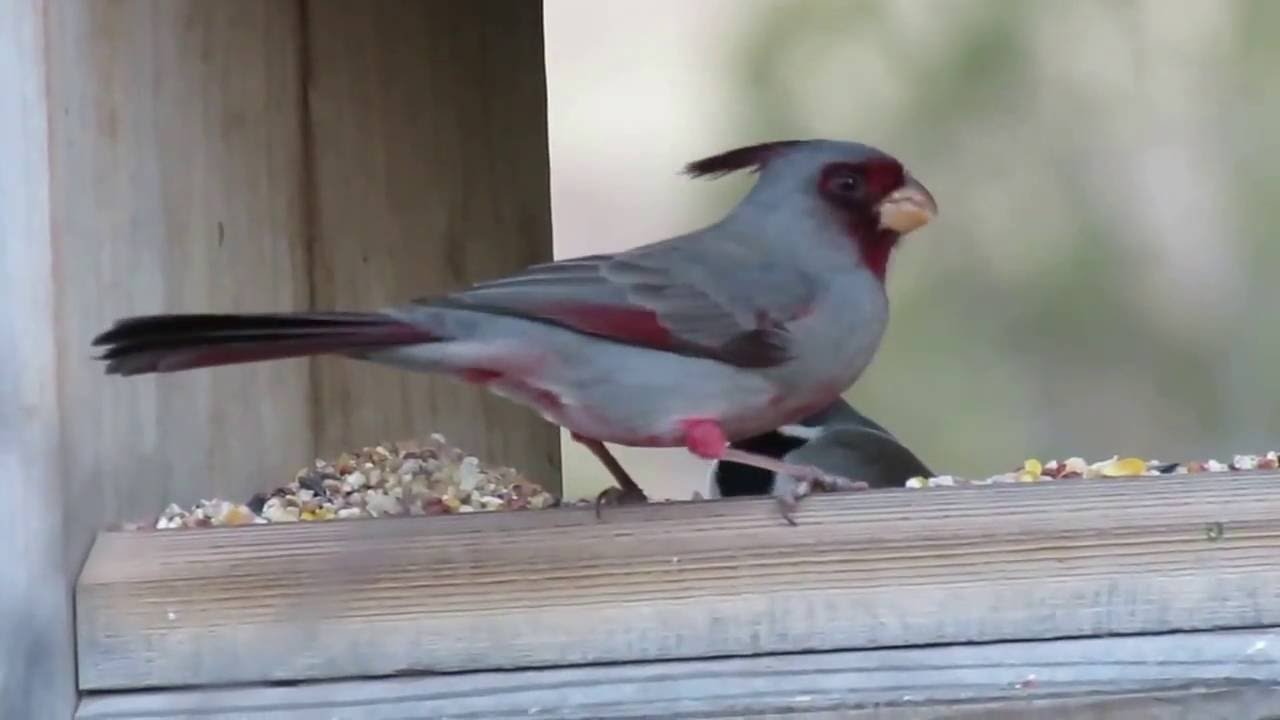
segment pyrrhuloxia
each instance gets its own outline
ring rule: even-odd
[[[740,148],[691,163],[685,169],[690,176],[717,176],[740,170],[755,170],[759,177],[747,196],[722,219],[700,230],[619,253],[588,256],[531,266],[518,274],[473,285],[468,289],[373,311],[158,315],[122,319],[96,338],[109,374],[134,375],[319,354],[334,354],[421,371],[446,373],[531,407],[587,445],[616,477],[624,499],[643,500],[643,493],[607,451],[604,442],[641,447],[685,447],[700,457],[744,463],[832,487],[858,486],[849,480],[728,446],[729,442],[775,429],[826,407],[857,379],[877,351],[889,315],[883,280],[891,252],[901,236],[929,222],[938,210],[929,192],[894,157],[855,142],[811,140],[773,142]]]

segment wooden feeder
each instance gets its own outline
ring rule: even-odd
[[[13,0],[0,6],[0,344],[0,473],[5,502],[0,537],[0,717],[7,718],[592,718],[820,717],[879,718],[1263,718],[1280,712],[1280,475],[1261,472],[821,496],[805,501],[795,528],[784,525],[767,498],[611,509],[601,521],[588,509],[154,532],[102,531],[172,500],[247,496],[307,461],[370,440],[434,432],[558,488],[558,432],[528,412],[473,388],[338,359],[299,360],[127,380],[105,377],[87,341],[117,317],[146,312],[375,307],[512,271],[552,257],[541,3],[515,0]]]

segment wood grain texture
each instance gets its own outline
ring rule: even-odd
[[[541,2],[446,2],[330,0],[307,3],[309,100],[316,203],[315,302],[321,308],[370,308],[448,291],[552,259]],[[456,381],[333,358],[316,360],[317,432],[320,453],[329,454],[377,441],[442,432],[455,444],[487,460],[513,466],[558,494],[560,486],[559,431],[526,409]]]
[[[813,498],[802,506],[798,528],[786,527],[767,498],[612,509],[600,523],[588,509],[151,533],[101,534],[77,586],[80,686],[89,689],[312,679],[938,644],[1280,625],[1280,476],[1256,474],[863,493]]]
[[[257,490],[282,484],[313,457],[307,360],[287,361],[169,375],[131,378],[107,377],[89,341],[121,316],[151,313],[305,308],[308,302],[304,215],[300,24],[296,3],[249,0],[104,0],[49,3],[52,200],[55,239],[54,280],[59,292],[58,355],[66,449],[68,563],[77,568],[96,531],[111,521],[145,519],[169,502],[190,503],[202,497],[246,498]]]
[[[254,686],[103,694],[87,698],[76,717],[82,720],[117,720],[159,717],[198,720],[303,720],[319,716],[358,720],[447,717],[456,720],[496,720],[533,717],[566,720],[623,718],[808,717],[898,718],[1097,717],[1256,720],[1280,711],[1280,628],[1259,632],[1180,633],[1165,635],[855,651],[415,677],[311,683],[287,687]]]
[[[390,702],[350,700],[398,690],[393,681],[365,681],[335,688],[340,699],[327,706],[328,688],[322,685],[318,702],[300,692],[278,696],[253,687],[220,694],[194,692],[212,704],[198,708],[193,700],[159,697],[164,691],[102,697],[93,695],[83,703],[76,720],[223,720],[309,720],[323,706],[332,720],[423,720],[427,718],[511,720],[530,717],[558,719],[613,718],[635,720],[661,717],[679,720],[726,718],[789,720],[1275,720],[1280,712],[1280,691],[1272,687],[1172,689],[1129,694],[1106,694],[985,701],[935,702],[833,709],[798,709],[794,703],[779,702],[785,709],[773,711],[771,698],[757,693],[750,698],[750,710],[738,706],[718,711],[713,701],[609,703],[589,706],[588,713],[570,709],[534,707],[507,711],[455,714],[447,709],[472,704],[451,698],[433,704],[440,709],[431,714],[421,709],[430,706],[411,698]],[[250,700],[262,701],[247,707],[230,692],[245,692]],[[221,700],[230,700],[226,707],[216,704]],[[266,698],[280,698],[276,705]]]
[[[73,714],[76,702],[71,596],[73,575],[64,564],[63,517],[64,494],[54,320],[57,291],[54,284],[49,198],[47,67],[45,61],[44,1],[13,0],[0,4],[0,166],[0,346],[0,468],[0,487],[4,488],[6,511],[0,521],[0,546],[7,557],[0,565],[0,718],[67,720]]]

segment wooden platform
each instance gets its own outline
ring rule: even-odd
[[[146,717],[221,719],[305,720],[339,711],[344,718],[445,717],[461,720],[512,718],[686,718],[767,716],[920,719],[926,718],[1127,717],[1178,717],[1231,720],[1280,715],[1280,634],[1267,631],[1206,633],[803,654],[702,661],[687,661],[316,683],[287,687],[217,688],[92,697],[84,702],[78,717],[88,720]]]
[[[78,583],[76,598],[80,688],[89,693],[79,717],[299,717],[343,707],[341,717],[528,717],[691,717],[757,716],[891,705],[900,709],[877,717],[941,717],[909,713],[925,701],[1027,703],[1052,713],[1070,699],[1073,714],[1043,717],[1211,717],[1264,718],[1280,707],[1280,474],[1242,473],[819,496],[804,503],[795,528],[784,525],[770,500],[725,500],[609,510],[599,522],[588,509],[100,535]],[[1079,715],[1104,699],[1148,714]]]

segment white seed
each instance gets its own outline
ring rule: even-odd
[[[402,513],[403,508],[399,501],[392,497],[378,490],[374,490],[369,492],[366,496],[366,506],[370,515],[377,517],[384,515],[393,515]]]
[[[1233,458],[1232,465],[1238,470],[1246,471],[1257,468],[1258,460],[1256,456],[1237,455]]]
[[[478,457],[468,456],[462,462],[458,470],[458,485],[460,489],[466,492],[473,491],[481,478],[481,474]]]

